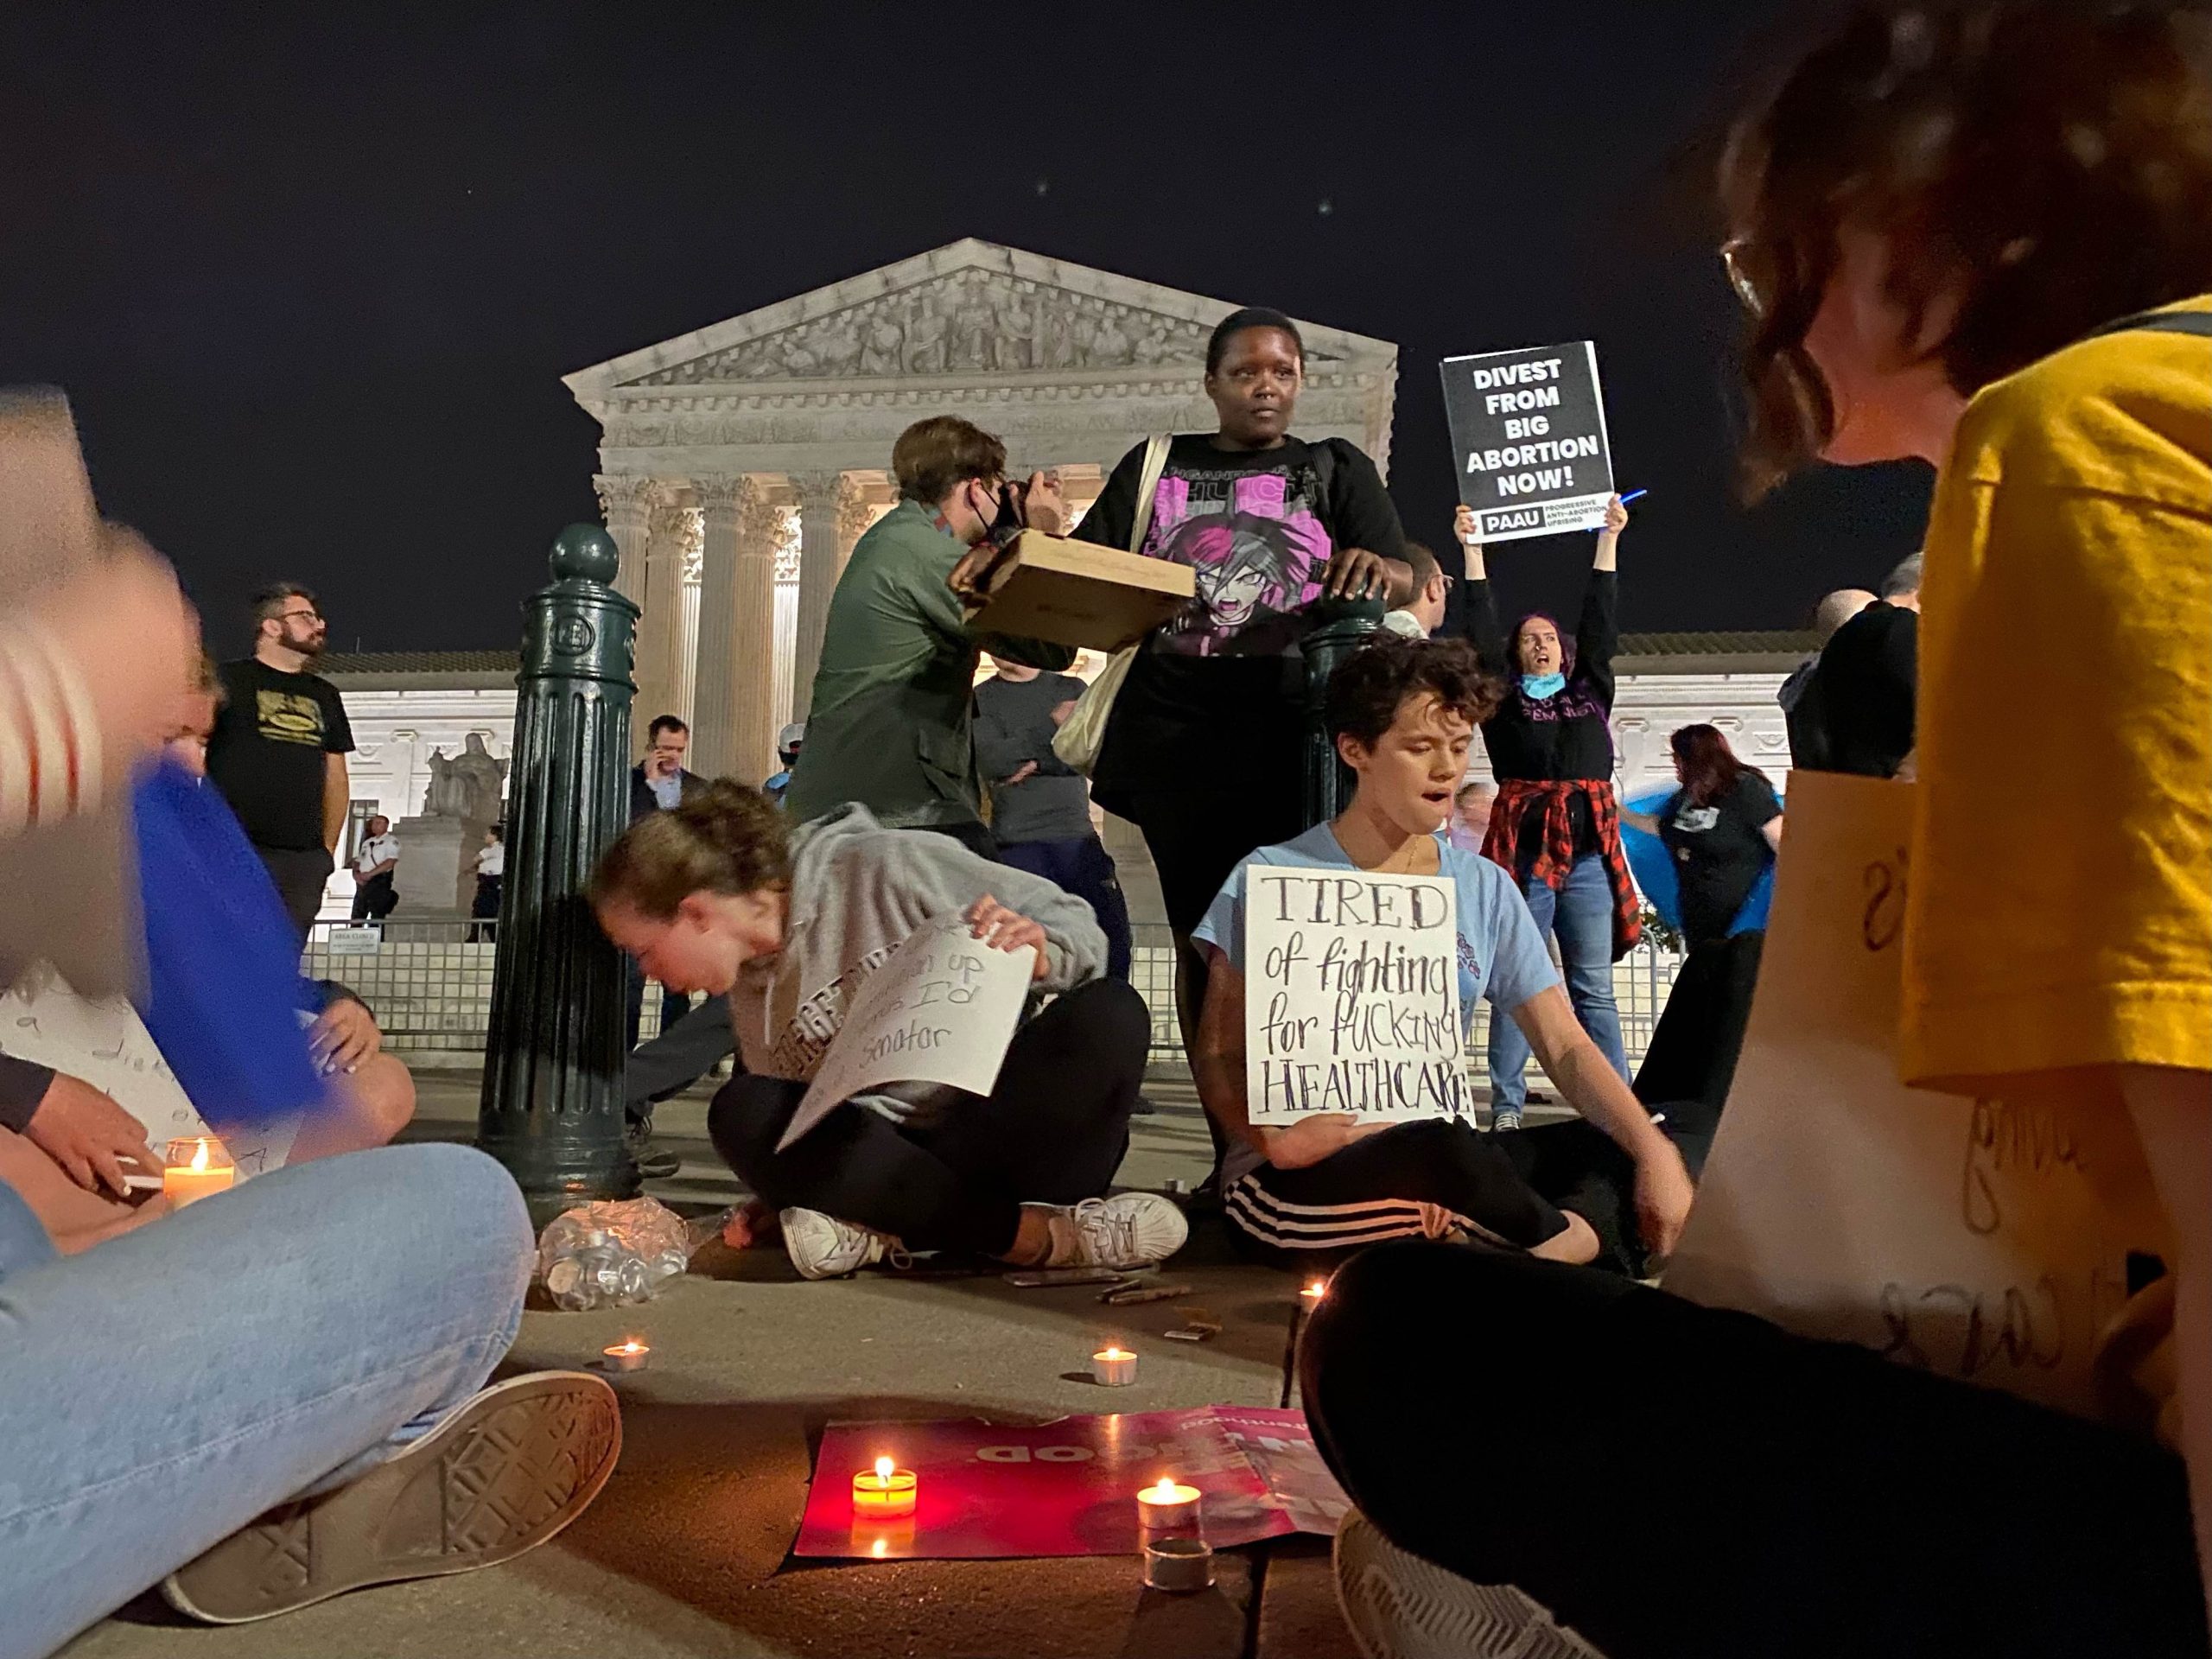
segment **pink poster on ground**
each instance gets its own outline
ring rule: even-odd
[[[1166,1477],[1200,1491],[1202,1535],[1217,1548],[1238,1546],[1300,1530],[1332,1531],[1346,1502],[1318,1456],[1302,1414],[1295,1410],[1212,1407],[1171,1412],[1077,1416],[1030,1428],[973,1421],[831,1425],[826,1429],[794,1554],[803,1558],[989,1558],[1135,1554],[1141,1547],[1135,1492]],[[871,1469],[880,1456],[917,1475],[915,1515],[892,1522],[855,1516],[851,1477]]]

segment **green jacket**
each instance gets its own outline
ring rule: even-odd
[[[802,750],[784,804],[795,821],[813,820],[849,802],[861,804],[885,827],[913,827],[976,822],[982,817],[971,740],[973,686],[981,651],[1046,669],[1065,669],[1074,651],[1046,642],[973,634],[946,579],[965,550],[937,524],[931,508],[904,499],[859,539],[831,599]]]

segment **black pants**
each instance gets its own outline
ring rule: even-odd
[[[2182,1462],[2154,1445],[1992,1391],[1908,1369],[1853,1346],[1802,1340],[1755,1317],[1711,1309],[1586,1269],[1440,1245],[1395,1243],[1363,1254],[1339,1271],[1300,1344],[1300,1388],[1319,1446],[1356,1503],[1393,1541],[1473,1581],[1516,1584],[1616,1659],[1730,1659],[1731,1656],[2034,1656],[2204,1655],[2207,1639]],[[1471,1406],[1468,1378],[1510,1373],[1516,1405],[1510,1421]]]
[[[1698,1100],[1717,1111],[1725,1105],[1743,1046],[1762,955],[1764,931],[1755,931],[1695,945],[1680,970],[1634,1082],[1634,1091],[1643,1102]]]
[[[357,922],[366,919],[381,921],[396,909],[397,903],[393,872],[387,871],[367,878],[358,886],[351,906],[351,919]]]
[[[483,942],[492,938],[499,913],[502,896],[503,875],[478,874],[470,911],[471,921],[467,937],[470,942]]]
[[[626,958],[627,985],[626,1012],[626,1052],[637,1047],[644,1007],[646,982],[643,973],[634,958]],[[690,1012],[692,1004],[689,995],[662,988],[660,1030],[667,1031]],[[649,1107],[645,1112],[632,1114],[633,1118],[650,1117]]]
[[[748,1188],[773,1208],[806,1207],[898,1237],[912,1249],[1002,1255],[1013,1247],[1023,1203],[1071,1204],[1104,1194],[1127,1150],[1128,1115],[1141,1081],[1151,1022],[1141,996],[1122,982],[1100,979],[1060,996],[1015,1034],[990,1097],[957,1103],[942,1125],[929,1130],[904,1129],[867,1107],[842,1103],[785,1153],[774,1148],[805,1090],[804,1084],[752,1075],[738,1076],[715,1096],[708,1119],[714,1144]]]
[[[335,866],[332,855],[322,848],[306,849],[277,849],[256,847],[296,931],[304,939],[320,910],[327,882]]]
[[[1446,1222],[1471,1229],[1477,1237],[1517,1249],[1531,1248],[1557,1232],[1557,1211],[1580,1214],[1599,1237],[1599,1267],[1641,1274],[1646,1261],[1634,1217],[1634,1163],[1605,1133],[1580,1119],[1503,1134],[1484,1133],[1466,1123],[1436,1120],[1405,1123],[1360,1141],[1317,1164],[1285,1171],[1264,1164],[1233,1184],[1224,1196],[1228,1215],[1243,1237],[1276,1265],[1325,1266],[1355,1249],[1394,1238],[1434,1236]],[[1709,1150],[1715,1114],[1694,1101],[1665,1108],[1662,1122],[1694,1176]]]
[[[1131,976],[1132,942],[1128,908],[1113,859],[1095,834],[1074,838],[1001,843],[997,852],[1001,861],[1051,881],[1090,906],[1108,944],[1108,976],[1126,981]]]

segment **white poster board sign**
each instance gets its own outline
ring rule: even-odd
[[[1476,512],[1478,540],[1485,543],[1600,528],[1614,487],[1602,395],[1593,343],[1582,341],[1446,359],[1441,365],[1447,421],[1457,461],[1460,500]]]
[[[2051,1104],[1948,1096],[1902,1085],[1895,1056],[1912,785],[1800,771],[1792,776],[1789,826],[1745,1046],[1685,1234],[1663,1276],[1666,1289],[1704,1304],[1754,1312],[1804,1336],[1858,1343],[1897,1361],[2088,1414],[2095,1406],[2091,1357],[2097,1332],[2125,1298],[2126,1249],[2157,1247],[2154,1237],[2129,1241],[2103,1206],[2085,1171],[2115,1147],[2089,1144],[2099,1122]]]
[[[124,998],[86,999],[47,970],[35,969],[0,997],[0,1051],[75,1077],[105,1093],[141,1123],[150,1150],[159,1158],[169,1140],[217,1135],[180,1085],[137,1012]],[[296,1117],[254,1129],[238,1128],[219,1135],[242,1179],[283,1166],[300,1125]]]
[[[1450,878],[1255,864],[1247,867],[1244,908],[1248,1116],[1253,1124],[1286,1124],[1313,1112],[1346,1112],[1380,1122],[1462,1116],[1469,1112],[1459,994],[1455,883]]]
[[[907,938],[865,981],[778,1146],[779,1152],[791,1146],[842,1101],[890,1084],[934,1083],[985,1096],[995,1085],[1033,979],[1035,950],[1027,945],[1007,952],[974,938],[969,923],[957,916],[927,923]]]

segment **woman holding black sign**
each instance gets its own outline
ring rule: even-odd
[[[1303,341],[1291,319],[1271,309],[1236,311],[1216,327],[1205,353],[1205,387],[1220,417],[1217,432],[1173,436],[1147,512],[1139,500],[1147,445],[1134,447],[1117,465],[1075,534],[1094,543],[1124,548],[1143,522],[1140,553],[1192,567],[1198,591],[1192,604],[1146,641],[1117,696],[1093,778],[1098,803],[1141,827],[1157,870],[1181,961],[1178,988],[1186,1046],[1204,995],[1205,964],[1188,938],[1230,872],[1254,845],[1285,841],[1304,829],[1302,673],[1298,657],[1308,605],[1325,596],[1408,601],[1414,589],[1398,515],[1370,457],[1342,438],[1305,442],[1289,431],[1304,379]]]
[[[1638,902],[1619,839],[1610,719],[1614,693],[1618,544],[1629,517],[1618,495],[1608,505],[1575,637],[1567,641],[1551,616],[1533,612],[1518,622],[1509,644],[1499,621],[1471,508],[1459,508],[1454,531],[1465,550],[1468,628],[1485,662],[1508,672],[1506,696],[1482,729],[1498,789],[1483,851],[1517,879],[1540,931],[1556,937],[1571,1001],[1581,1024],[1608,1062],[1625,1078],[1627,1071],[1611,966],[1638,941]],[[1489,1069],[1494,1128],[1519,1128],[1526,1093],[1527,1041],[1511,1021],[1493,1021],[1490,1033]]]

